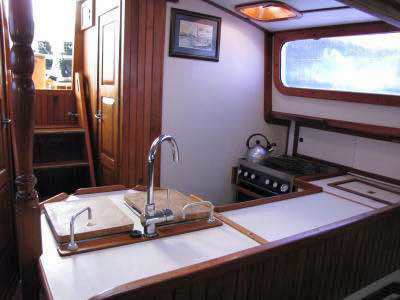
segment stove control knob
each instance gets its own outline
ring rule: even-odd
[[[269,185],[270,184],[270,180],[268,179],[265,180],[265,185]]]
[[[254,174],[253,174],[249,177],[253,180],[256,179],[256,175]]]
[[[284,193],[288,192],[289,188],[289,185],[287,184],[282,184],[281,188],[280,186],[280,190],[283,194]]]
[[[273,184],[273,188],[277,188],[278,186],[278,182],[274,182]]]
[[[248,171],[244,172],[244,177],[248,177],[248,172],[246,172]]]

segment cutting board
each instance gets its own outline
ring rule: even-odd
[[[159,210],[167,208],[172,210],[174,215],[174,219],[171,223],[176,223],[186,221],[201,219],[207,219],[209,214],[209,208],[206,206],[199,206],[191,207],[186,210],[186,217],[187,218],[183,219],[182,212],[182,208],[187,204],[195,202],[199,202],[199,200],[184,194],[170,188],[170,198],[168,202],[167,195],[167,189],[159,189],[154,191],[155,203],[156,209]],[[131,190],[126,193],[124,197],[125,202],[130,206],[134,208],[138,213],[142,213],[147,202],[147,192],[143,191]]]
[[[119,208],[107,197],[92,197],[94,198],[83,199],[72,201],[66,201],[44,204],[44,210],[46,217],[56,239],[60,243],[70,242],[70,222],[71,218],[75,213],[84,208],[89,206],[92,210],[93,219],[94,225],[87,227],[88,217],[87,211],[81,214],[75,221],[75,241],[99,237],[118,233],[129,232],[133,227],[133,221],[125,215],[123,211]]]

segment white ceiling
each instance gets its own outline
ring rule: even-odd
[[[353,8],[339,10],[325,11],[306,13],[299,19],[266,23],[260,22],[254,22],[271,32],[295,29],[344,24],[359,23],[377,21],[378,19],[374,17]],[[284,0],[284,2],[300,11],[325,8],[339,7],[344,6],[342,3],[332,0]],[[255,0],[211,0],[214,2],[222,6],[235,12],[235,5],[253,2]]]

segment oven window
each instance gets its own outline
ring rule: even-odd
[[[282,48],[281,59],[281,79],[285,87],[356,92],[395,95],[400,95],[400,33],[387,33],[383,34],[377,34],[298,40],[285,43]]]

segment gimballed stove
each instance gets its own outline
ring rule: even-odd
[[[278,157],[271,157],[259,164],[252,163],[245,159],[240,159],[237,173],[236,184],[243,189],[237,192],[237,201],[243,201],[255,199],[254,193],[263,197],[268,197],[292,192],[294,188],[294,180],[296,177],[309,176],[314,176],[326,173],[332,173],[338,171],[336,168],[322,164],[306,160],[301,158],[283,155]],[[250,193],[246,193],[243,191],[250,191]]]

